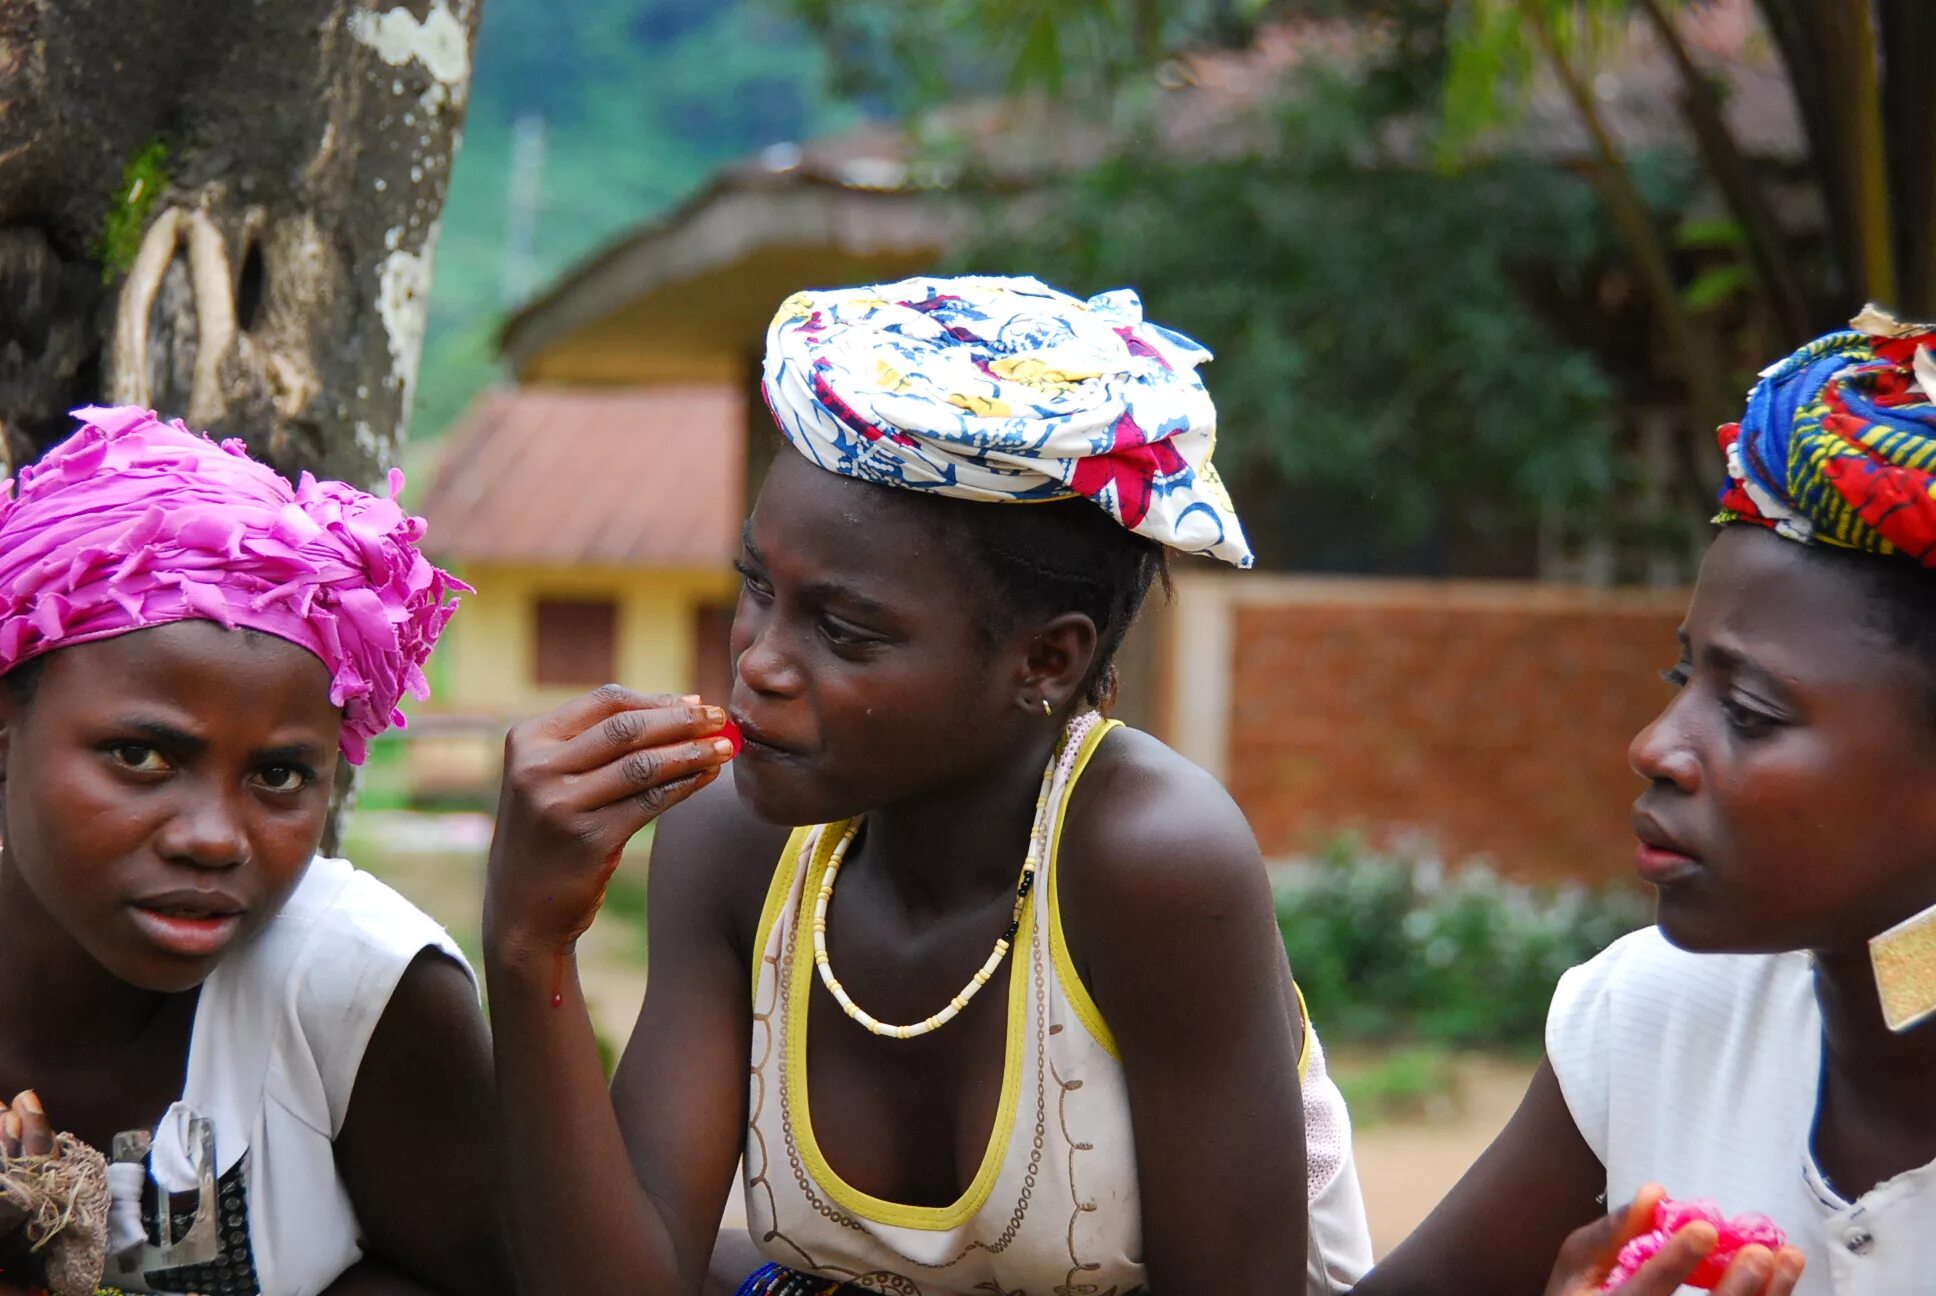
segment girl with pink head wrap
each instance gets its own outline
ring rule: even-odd
[[[297,1294],[410,1289],[492,1291],[501,1283],[483,1147],[491,1062],[471,971],[444,931],[376,878],[318,853],[339,757],[360,765],[373,738],[402,721],[400,699],[429,693],[422,667],[465,587],[419,552],[425,524],[398,506],[402,475],[392,472],[390,500],[306,475],[293,486],[232,441],[222,444],[140,408],[80,409],[78,432],[0,488],[0,1092],[18,1095],[0,1108],[0,1296],[24,1286],[90,1295],[99,1282],[125,1290]]]

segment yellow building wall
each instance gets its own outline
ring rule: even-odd
[[[459,574],[479,592],[465,598],[432,660],[433,699],[424,712],[484,714],[513,719],[547,710],[583,690],[568,688],[539,688],[533,681],[536,603],[545,598],[609,598],[618,605],[616,681],[642,692],[686,692],[694,688],[695,618],[700,606],[731,603],[740,583],[734,572],[477,566],[459,568]]]

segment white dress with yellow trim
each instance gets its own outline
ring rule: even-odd
[[[958,1202],[942,1207],[909,1206],[874,1197],[848,1185],[825,1159],[813,1133],[806,1071],[808,1011],[815,974],[810,923],[811,902],[844,825],[795,831],[776,870],[760,923],[754,976],[749,1119],[744,1161],[747,1217],[752,1240],[775,1262],[898,1296],[1124,1296],[1145,1289],[1138,1187],[1126,1082],[1112,1034],[1078,975],[1063,936],[1058,907],[1055,863],[1069,794],[1113,722],[1090,731],[1054,815],[1049,849],[1012,944],[1003,1084],[991,1139],[976,1176]],[[1300,1067],[1306,1122],[1311,1226],[1307,1292],[1345,1291],[1369,1269],[1372,1257],[1343,1098],[1326,1073],[1323,1051],[1308,1021]]]

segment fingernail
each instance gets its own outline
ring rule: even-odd
[[[33,1115],[44,1115],[44,1109],[35,1092],[30,1089],[21,1093],[16,1099],[14,1106]]]
[[[22,1133],[22,1123],[17,1113],[10,1110],[0,1120],[0,1130],[8,1139],[17,1141]]]
[[[701,716],[705,722],[715,724],[723,723],[726,718],[725,710],[715,706],[704,706],[701,711]]]
[[[697,694],[690,694],[688,695],[683,695],[680,700],[688,704],[695,705],[701,704],[703,700],[702,696]]]
[[[731,756],[734,750],[733,745],[730,741],[723,739],[715,739],[712,744],[713,750],[720,756]]]

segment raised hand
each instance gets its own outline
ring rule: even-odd
[[[732,744],[721,735],[726,713],[693,697],[646,696],[610,684],[513,729],[507,738],[501,797],[490,861],[485,920],[487,938],[500,947],[536,953],[566,952],[592,923],[626,842],[661,813],[710,782],[733,752]]]

